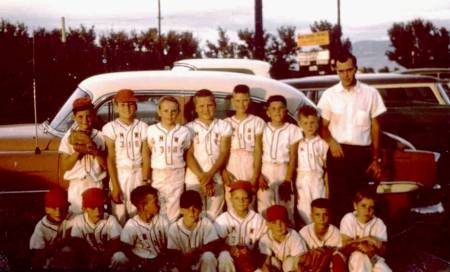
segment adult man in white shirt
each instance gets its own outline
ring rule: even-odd
[[[340,220],[341,216],[351,210],[351,198],[357,190],[367,184],[368,178],[379,178],[381,173],[380,140],[380,125],[377,117],[387,110],[380,95],[376,89],[356,80],[357,62],[355,57],[349,52],[341,52],[336,63],[336,71],[341,81],[325,91],[318,104],[321,111],[322,122],[321,135],[327,142],[329,146],[329,154],[327,158],[327,165],[329,181],[330,198],[336,209],[336,220]]]

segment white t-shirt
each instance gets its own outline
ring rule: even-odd
[[[249,212],[245,218],[241,218],[235,214],[231,209],[226,212],[221,214],[216,220],[216,226],[217,232],[220,238],[226,239],[226,244],[230,246],[242,245],[246,245],[248,248],[253,249],[267,229],[264,218],[259,214],[251,210]]]
[[[122,231],[120,239],[122,242],[132,246],[132,251],[137,257],[148,259],[154,259],[166,248],[167,240],[167,231],[169,227],[169,222],[166,217],[159,215],[155,215],[149,224],[140,219],[139,215],[136,215],[127,221]]]
[[[191,144],[191,135],[190,130],[186,127],[178,124],[169,131],[162,126],[161,123],[148,126],[147,133],[147,139],[148,145],[152,152],[151,155],[151,165],[153,169],[184,168],[186,164],[184,158],[184,154]]]
[[[329,225],[327,232],[321,241],[317,236],[314,230],[314,223],[310,224],[305,226],[301,229],[299,233],[306,243],[308,250],[314,249],[322,247],[341,247],[342,243],[341,234],[338,228],[333,225]]]
[[[273,239],[272,233],[270,230],[263,235],[259,242],[259,249],[261,253],[267,256],[275,256],[278,260],[283,261],[288,257],[292,257],[299,256],[307,250],[304,242],[300,236],[296,231],[292,229],[288,229],[285,239],[280,243]]]
[[[203,171],[208,171],[212,167],[219,157],[220,153],[220,144],[223,137],[230,137],[232,133],[232,129],[230,124],[223,120],[218,119],[214,119],[212,123],[208,127],[203,123],[197,119],[185,125],[192,131],[193,137],[192,142],[194,149],[194,155],[199,165]]]
[[[147,131],[148,125],[140,120],[135,119],[131,125],[127,125],[123,123],[118,119],[110,122],[105,125],[102,130],[104,136],[114,141],[115,145],[116,165],[119,169],[121,167],[138,168],[142,166],[142,155],[141,150],[143,141],[147,140]]]
[[[263,119],[254,115],[250,114],[244,119],[240,120],[236,119],[235,116],[229,117],[225,119],[232,127],[231,151],[236,150],[245,150],[249,152],[253,152],[255,147],[255,140],[257,135],[261,135],[266,124]]]
[[[301,131],[299,127],[292,124],[286,122],[283,126],[279,128],[275,128],[268,122],[266,126],[263,131],[263,154],[262,158],[263,162],[283,164],[289,162],[289,148],[294,144],[298,142],[303,137]]]
[[[103,218],[96,224],[91,223],[87,216],[87,212],[75,216],[72,227],[71,236],[84,239],[95,251],[100,253],[105,251],[109,241],[119,238],[121,233],[122,228],[115,217],[106,213],[105,212]]]
[[[70,236],[69,230],[70,230],[72,223],[71,219],[69,218],[62,221],[61,224],[55,224],[48,220],[46,215],[36,224],[33,234],[30,239],[30,243],[29,245],[30,249],[46,249],[52,246],[56,243]]]
[[[318,107],[320,108],[322,117],[330,122],[329,127],[332,136],[340,143],[345,144],[366,146],[371,144],[371,119],[376,117],[386,111],[382,98],[378,91],[374,88],[358,81],[355,86],[349,90],[345,90],[340,82],[325,91],[318,103]]]
[[[93,155],[86,154],[81,157],[82,158],[77,160],[74,166],[69,170],[64,173],[64,180],[89,179],[93,181],[99,181],[106,177],[106,171],[102,169],[102,168],[96,159]],[[59,152],[71,156],[75,151],[73,147],[69,142],[69,138],[72,131],[77,128],[73,128],[68,130],[61,140],[59,148]],[[101,132],[97,130],[93,129],[91,133],[91,140],[95,143],[98,150],[102,151],[106,151],[105,142]]]
[[[309,171],[323,173],[324,171],[324,167],[326,164],[326,157],[328,150],[328,145],[320,136],[316,136],[310,139],[304,138],[299,141],[298,150],[298,164],[297,171]]]
[[[171,224],[168,235],[168,242],[167,249],[175,249],[180,251],[183,253],[188,253],[195,249],[196,249],[218,239],[219,239],[214,225],[212,221],[206,217],[201,217],[195,228],[192,230],[187,229],[183,222],[183,218],[181,218],[177,221]]]
[[[385,242],[387,241],[387,228],[383,221],[379,218],[374,216],[371,220],[364,224],[360,223],[356,217],[355,212],[350,212],[345,215],[342,219],[340,225],[340,229],[341,233],[351,238],[356,239],[369,236],[373,236],[379,240]]]

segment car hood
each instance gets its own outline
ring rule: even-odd
[[[16,124],[12,125],[4,125],[0,126],[0,152],[5,151],[26,151],[35,150],[36,146],[36,129],[34,124]],[[37,128],[38,142],[38,146],[41,151],[57,150],[59,143],[59,138],[47,132],[42,124],[38,124]]]

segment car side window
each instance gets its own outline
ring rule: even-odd
[[[406,87],[404,88],[380,88],[378,89],[387,107],[399,107],[422,106],[432,106],[440,104],[433,92],[431,88],[425,87]]]

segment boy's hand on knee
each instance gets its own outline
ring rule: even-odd
[[[264,190],[268,189],[268,183],[266,178],[262,175],[260,175],[258,181],[258,189]]]
[[[123,196],[121,191],[120,188],[116,188],[118,189],[112,189],[111,192],[111,197],[113,202],[117,204],[122,204],[123,202]]]

